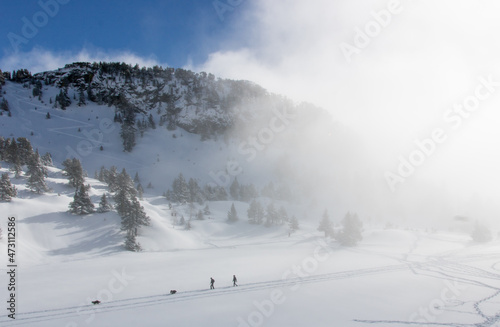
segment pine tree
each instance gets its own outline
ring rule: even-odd
[[[148,217],[146,213],[143,206],[140,205],[140,203],[136,197],[133,197],[131,203],[132,214],[134,215],[134,219],[136,223],[136,228],[140,227],[141,226],[149,226],[151,221],[149,215]]]
[[[135,135],[136,131],[135,124],[135,114],[133,109],[128,109],[125,113],[125,117],[122,125],[120,135],[123,141],[123,148],[125,152],[131,152],[136,144]]]
[[[27,182],[27,187],[32,191],[38,194],[42,194],[48,191],[49,189],[45,183],[45,179],[46,171],[41,162],[40,155],[39,157],[38,150],[32,157],[28,164],[28,168],[27,175],[29,176]]]
[[[139,244],[136,240],[136,235],[131,231],[127,231],[124,245],[127,250],[136,252],[140,252],[142,249],[140,243]]]
[[[135,184],[136,183],[140,183],[140,179],[137,171],[136,173],[133,180]]]
[[[254,199],[258,196],[258,193],[254,185],[252,184],[248,184],[250,185],[241,185],[240,188],[240,200],[245,202],[249,202]]]
[[[17,138],[17,152],[20,162],[21,165],[26,165],[34,153],[33,149],[29,140],[24,137],[21,137]]]
[[[299,228],[299,223],[296,217],[294,216],[293,215],[289,223],[289,228],[292,232],[298,230]]]
[[[328,214],[327,210],[325,210],[321,221],[317,230],[320,231],[324,232],[325,236],[325,237],[334,235],[332,224],[328,215]]]
[[[18,144],[14,138],[12,138],[9,142],[9,138],[5,144],[4,156],[6,161],[12,164],[10,168],[10,170],[14,172],[15,174],[15,178],[19,178],[22,172],[22,165],[21,160],[19,154]]]
[[[358,242],[362,240],[362,231],[363,225],[356,214],[351,214],[348,212],[344,218],[342,222],[342,230],[334,237],[339,241],[341,245],[348,246],[355,246]]]
[[[126,201],[126,203],[124,207],[117,208],[117,210],[120,215],[122,219],[122,230],[127,232],[132,232],[137,237],[138,229],[142,226],[150,226],[150,218],[146,214],[143,207],[140,204],[136,197],[134,197],[131,199]]]
[[[187,230],[191,230],[192,228],[190,221],[189,220],[186,224],[185,230],[186,229]]]
[[[196,181],[192,178],[190,178],[188,183],[189,197],[189,202],[193,203],[196,202],[202,204],[203,200],[202,192],[201,189]]]
[[[64,110],[71,104],[71,101],[67,93],[67,87],[65,90],[61,89],[58,95],[56,95],[55,102],[58,103],[61,109]]]
[[[86,186],[82,183],[77,188],[75,192],[74,199],[69,205],[70,212],[74,214],[82,215],[87,214],[94,212],[94,205],[92,202],[88,193],[89,188],[90,190],[90,185]]]
[[[137,195],[140,200],[143,200],[143,196],[144,190],[141,184],[139,183],[137,186]]]
[[[115,204],[115,208],[117,212],[122,218],[128,214],[130,210],[131,205],[130,201],[130,197],[125,190],[120,190],[118,191],[117,191],[114,197]]]
[[[20,166],[21,164],[21,160],[20,162],[19,154],[18,145],[14,137],[11,139],[7,139],[5,143],[4,156],[4,160],[9,163],[13,163],[18,162]]]
[[[131,178],[126,171],[124,167],[121,173],[117,175],[116,182],[118,190],[123,191],[125,191],[128,197],[130,198],[137,195],[137,191],[136,190],[133,182]]]
[[[476,221],[474,228],[471,234],[472,239],[474,242],[483,243],[490,242],[492,239],[492,235],[490,230],[485,226]]]
[[[204,215],[210,215],[211,213],[210,209],[208,204],[206,204],[203,210]]]
[[[111,166],[109,170],[104,170],[103,175],[104,173],[104,180],[108,185],[110,191],[115,193],[118,189],[118,183],[117,185],[118,176],[117,167],[115,166]]]
[[[8,173],[4,173],[1,175],[0,184],[0,201],[6,202],[10,202],[12,198],[17,196],[17,191],[15,187],[16,186],[12,186]]]
[[[51,154],[48,152],[41,157],[41,161],[43,165],[47,167],[51,167],[53,166],[53,162]]]
[[[79,99],[78,106],[82,106],[86,105],[86,103],[84,91],[85,90],[81,89],[79,91]]]
[[[181,203],[185,203],[189,201],[190,197],[189,187],[188,186],[184,177],[182,173],[180,173],[178,177],[173,181],[172,188],[173,201]]]
[[[1,110],[10,112],[10,110],[8,102],[4,97],[0,103],[0,108]]]
[[[98,212],[103,213],[108,212],[112,210],[112,206],[107,199],[106,194],[104,193],[101,198],[98,209],[97,210]]]
[[[74,158],[70,159],[69,158],[62,162],[63,168],[64,166],[63,170],[68,178],[69,182],[69,185],[76,187],[84,183],[83,169],[79,160],[79,159]]]
[[[204,215],[202,211],[200,210],[199,210],[196,216],[197,220],[204,220]]]
[[[123,143],[123,151],[127,152],[131,152],[135,146],[136,145],[135,134],[136,130],[134,126],[129,124],[123,123],[121,129],[120,136],[122,137]]]
[[[278,219],[278,212],[277,212],[273,203],[271,203],[267,206],[266,211],[266,215],[265,213],[266,221],[265,226],[268,227],[272,225],[277,223]]]
[[[248,209],[247,212],[248,222],[251,224],[258,224],[262,223],[262,221],[263,217],[258,215],[262,215],[263,210],[262,206],[259,202],[254,199],[250,204]],[[259,219],[260,217],[260,221],[259,223]]]
[[[4,161],[5,159],[6,139],[5,141],[4,137],[0,136],[0,161]]]
[[[147,226],[150,224],[150,220],[137,198],[137,191],[135,190],[133,181],[124,168],[121,173],[117,176],[116,181],[117,192],[115,196],[116,209],[121,218],[121,229],[126,232],[125,246],[128,250],[135,251],[140,250],[140,244],[136,243],[135,237],[138,235],[138,229],[142,226]]]
[[[234,203],[233,203],[230,209],[230,211],[228,211],[227,218],[228,216],[227,221],[230,222],[234,222],[238,221],[238,215],[235,208]]]

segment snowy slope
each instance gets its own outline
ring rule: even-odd
[[[297,129],[288,129],[285,134],[276,133],[271,143],[249,161],[249,154],[238,151],[242,141],[238,139],[210,139],[201,141],[199,136],[182,130],[169,131],[165,128],[146,131],[131,154],[123,152],[118,125],[112,123],[115,112],[113,107],[91,103],[84,107],[72,105],[65,110],[55,110],[47,101],[59,92],[59,88],[44,86],[44,103],[30,97],[32,90],[8,81],[4,87],[13,117],[0,116],[0,135],[7,137],[27,137],[41,153],[51,152],[56,166],[49,169],[47,181],[51,191],[39,196],[25,189],[26,177],[11,178],[18,190],[18,196],[9,203],[0,203],[0,226],[5,233],[0,245],[1,257],[7,259],[6,216],[16,215],[18,222],[17,246],[18,264],[17,316],[15,320],[9,319],[5,309],[0,315],[0,326],[310,326],[422,326],[434,324],[444,326],[498,326],[500,322],[498,306],[500,299],[500,244],[497,238],[489,244],[474,244],[467,233],[419,229],[383,228],[384,220],[366,221],[363,241],[357,247],[347,248],[323,236],[316,227],[323,208],[314,205],[314,196],[303,203],[274,202],[299,218],[300,230],[290,235],[286,226],[265,227],[246,223],[247,203],[232,201],[209,202],[211,213],[204,221],[193,220],[191,231],[172,223],[172,213],[189,218],[190,207],[176,204],[171,208],[162,194],[180,172],[201,182],[217,182],[213,176],[228,176],[228,160],[236,161],[243,170],[237,175],[239,180],[263,185],[290,170],[300,168],[301,177],[310,176],[306,163],[323,144],[297,144],[293,151],[311,156],[302,157],[285,152],[288,144],[300,136]],[[89,192],[94,204],[108,190],[106,185],[92,178],[95,170],[113,165],[123,168],[132,176],[137,172],[144,188],[150,181],[154,188],[147,189],[141,204],[151,219],[151,226],[142,228],[138,240],[145,251],[138,253],[124,251],[119,216],[114,212],[75,216],[66,212],[75,192],[60,170],[62,160],[77,156],[89,174],[85,182],[92,186]],[[315,178],[328,178],[343,167],[341,152],[331,160],[337,164]],[[240,217],[237,223],[227,224],[227,213],[233,202]],[[2,258],[0,286],[4,290],[7,284],[6,263]],[[314,130],[314,135],[328,138],[327,130]],[[232,275],[237,274],[240,286],[232,287]],[[215,290],[209,290],[209,277],[216,279]],[[257,135],[261,130],[257,124],[249,135]],[[0,173],[9,172],[8,165],[1,164]],[[97,299],[103,302],[94,306],[90,302]],[[270,126],[266,116],[261,126]],[[319,181],[313,178],[308,181],[312,186]],[[203,205],[195,204],[195,210],[203,209]],[[179,291],[174,296],[168,293],[173,289]],[[280,170],[276,171],[273,163],[279,163]],[[260,198],[266,205],[270,199]],[[2,300],[8,296],[2,291]]]

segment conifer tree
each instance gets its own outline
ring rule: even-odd
[[[15,178],[20,178],[22,171],[23,173],[22,168],[19,162],[20,161],[15,161],[10,168],[11,171],[14,172],[15,176]]]
[[[211,213],[210,209],[208,204],[206,204],[203,210],[204,215],[210,215]]]
[[[266,221],[265,226],[268,227],[272,225],[277,223],[279,218],[278,214],[273,203],[271,203],[267,206],[266,211],[266,215],[265,213]]]
[[[362,223],[356,214],[352,214],[348,212],[344,218],[342,222],[342,230],[334,237],[339,241],[341,245],[348,246],[355,246],[358,242],[362,240],[362,234],[363,225]]]
[[[56,94],[55,102],[58,103],[61,109],[64,110],[71,104],[71,101],[67,93],[67,87],[66,89],[65,87],[64,92],[62,88],[57,96]]]
[[[131,203],[132,204],[131,209],[136,225],[136,232],[137,234],[137,229],[141,226],[149,226],[151,221],[150,222],[150,218],[146,213],[143,206],[140,205],[140,203],[136,197],[133,197]]]
[[[15,163],[17,160],[20,166],[21,164],[21,160],[20,162],[19,154],[18,145],[14,137],[11,139],[7,139],[5,143],[4,156],[4,160],[9,163]]]
[[[241,185],[240,188],[240,192],[239,196],[241,201],[249,202],[253,199],[255,199],[258,195],[258,193],[254,185],[252,184],[248,184],[250,185]]]
[[[8,173],[4,173],[1,175],[0,182],[0,201],[6,202],[10,202],[12,198],[17,196],[17,191],[15,187],[16,186],[12,186]]]
[[[196,202],[202,205],[203,201],[202,191],[197,182],[197,181],[192,178],[190,178],[188,183],[189,197],[189,202],[193,203]]]
[[[131,178],[126,171],[124,167],[121,173],[117,175],[116,182],[118,190],[119,191],[124,191],[127,195],[128,198],[130,198],[137,195],[137,191],[136,190],[133,182]]]
[[[234,203],[233,203],[229,211],[228,210],[227,218],[228,216],[227,221],[230,222],[235,222],[239,220],[238,215],[234,205]]]
[[[97,210],[98,212],[103,213],[108,212],[112,210],[112,206],[109,202],[105,193],[104,193],[101,198],[98,209]]]
[[[82,215],[87,214],[94,212],[94,205],[92,202],[88,193],[89,188],[90,190],[90,185],[86,186],[82,182],[77,188],[75,192],[74,199],[69,205],[70,212],[74,214]]]
[[[140,200],[143,200],[143,196],[144,190],[141,184],[139,183],[137,186],[137,195]]]
[[[142,226],[148,226],[150,223],[150,219],[139,202],[136,196],[137,194],[132,180],[124,168],[121,173],[117,176],[116,181],[117,192],[115,196],[115,200],[117,213],[121,216],[121,229],[126,232],[125,246],[128,250],[135,251],[140,250],[140,244],[136,243],[135,237],[138,235],[138,229]]]
[[[136,144],[135,135],[136,131],[135,124],[135,114],[133,109],[126,109],[125,115],[123,123],[121,129],[120,136],[122,137],[123,145],[123,150],[126,152],[131,152]]]
[[[51,154],[48,152],[41,157],[41,161],[43,165],[47,167],[51,167],[53,166],[53,162]]]
[[[70,186],[77,187],[84,183],[83,169],[79,160],[79,159],[74,158],[70,159],[69,158],[62,162],[63,168],[64,166],[63,170],[68,178]]]
[[[142,249],[140,243],[139,244],[136,240],[136,236],[132,231],[128,230],[126,232],[125,242],[124,245],[127,250],[136,252],[140,252]]]
[[[327,209],[326,211],[325,209],[323,216],[323,217],[318,227],[318,231],[320,231],[324,232],[325,237],[334,235],[332,224],[328,215]]]
[[[250,204],[248,209],[247,212],[248,222],[251,224],[258,224],[262,223],[262,216],[259,223],[259,214],[261,214],[263,210],[262,206],[259,202],[254,199]]]
[[[188,202],[190,198],[190,194],[188,186],[184,177],[182,173],[180,173],[178,177],[173,181],[172,188],[172,193],[173,199],[171,200],[177,202],[181,203],[185,203]]]
[[[4,97],[0,103],[0,108],[1,110],[10,112],[10,110],[8,102]]]
[[[471,233],[471,237],[474,242],[483,243],[484,243],[488,242],[492,240],[492,235],[490,230],[485,226],[476,221],[474,228]]]
[[[22,165],[26,165],[34,153],[33,149],[29,140],[24,137],[20,137],[18,138],[17,139],[17,154],[19,158],[21,166]]]
[[[118,176],[117,167],[115,166],[111,166],[109,170],[104,170],[103,175],[104,173],[104,180],[108,185],[109,189],[111,192],[115,192],[118,190],[118,186],[117,182]]]
[[[82,106],[86,105],[86,103],[84,91],[85,90],[81,89],[79,91],[79,99],[78,106]]]
[[[5,141],[4,137],[0,136],[0,161],[4,161],[5,159],[6,139]]]
[[[27,182],[27,187],[32,191],[38,194],[42,194],[49,190],[45,182],[46,171],[41,162],[40,156],[37,151],[28,162],[28,167],[27,176],[29,176]]]
[[[295,231],[299,229],[299,223],[296,217],[295,216],[291,216],[293,217],[291,218],[289,224],[289,228],[292,232]]]

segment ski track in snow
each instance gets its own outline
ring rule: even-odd
[[[426,325],[445,326],[458,326],[481,327],[494,326],[495,322],[500,322],[500,311],[492,316],[485,315],[479,307],[483,304],[489,302],[500,294],[500,288],[495,287],[476,280],[478,278],[484,278],[499,281],[500,275],[460,263],[500,258],[500,254],[487,254],[461,258],[455,262],[450,262],[441,258],[437,260],[430,260],[426,262],[413,263],[404,261],[400,264],[338,272],[294,278],[283,280],[276,280],[246,284],[235,287],[229,286],[212,290],[207,289],[179,292],[175,295],[167,294],[160,294],[117,300],[95,305],[89,305],[66,307],[27,312],[17,313],[14,321],[6,317],[0,317],[0,325],[7,322],[12,326],[23,325],[30,325],[34,323],[74,317],[79,317],[97,314],[178,302],[192,301],[206,298],[251,292],[292,286],[298,284],[318,283],[378,274],[382,274],[411,269],[416,274],[441,278],[447,280],[457,280],[461,282],[487,287],[496,290],[492,295],[474,302],[475,313],[484,322],[472,324],[427,322]],[[394,325],[422,325],[421,322],[386,320],[361,320],[355,319],[356,322],[367,324]]]
[[[438,257],[436,263],[430,263],[411,265],[410,268],[415,274],[438,278],[445,280],[452,280],[467,284],[483,287],[494,291],[490,296],[477,300],[473,302],[473,308],[476,312],[470,312],[455,310],[450,310],[446,308],[439,308],[445,311],[452,311],[462,313],[468,313],[480,318],[483,321],[476,323],[438,322],[421,322],[388,320],[368,320],[354,319],[355,322],[367,324],[392,325],[437,326],[452,326],[483,327],[496,327],[500,321],[500,310],[493,315],[488,315],[483,312],[480,305],[487,304],[496,304],[492,300],[500,295],[500,274],[494,273],[478,268],[469,266],[463,263],[492,259],[497,259],[500,254],[487,254],[485,255],[474,255],[457,260],[455,262],[449,261],[442,257]],[[493,281],[495,285],[491,285],[484,281],[477,280],[480,279],[487,279]],[[500,265],[500,262],[496,262],[490,267],[494,270],[499,271],[493,267]],[[457,305],[463,307],[466,303],[462,302]]]

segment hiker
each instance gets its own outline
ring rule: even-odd
[[[235,286],[239,286],[237,284],[237,279],[235,275],[233,275],[233,287]]]
[[[210,289],[214,289],[214,283],[215,281],[211,276],[210,281]]]

